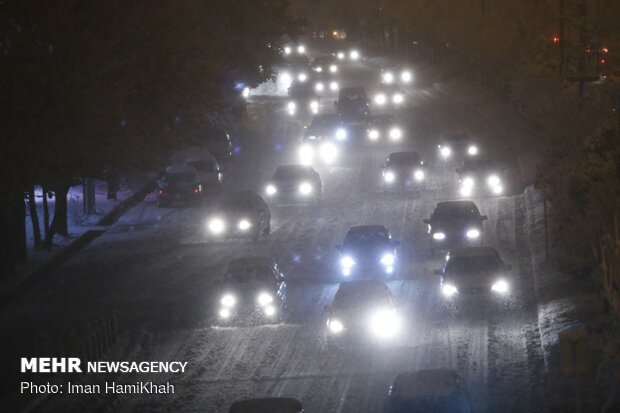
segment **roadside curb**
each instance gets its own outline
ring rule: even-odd
[[[113,224],[130,209],[142,201],[155,187],[155,182],[150,182],[141,189],[122,201],[103,217],[90,229],[85,232],[56,253],[47,261],[33,271],[28,274],[18,283],[0,294],[0,308],[4,307],[39,280],[43,275],[48,273],[63,264],[75,254],[83,249],[93,241],[107,231],[108,227]]]

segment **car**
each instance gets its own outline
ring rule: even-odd
[[[456,169],[459,183],[459,194],[464,197],[469,197],[477,195],[489,195],[498,196],[503,194],[505,190],[505,181],[503,175],[503,169],[493,160],[468,159],[464,161],[462,167]]]
[[[321,179],[319,173],[313,168],[306,165],[293,164],[279,166],[276,170],[271,180],[265,188],[265,192],[267,199],[278,203],[291,202],[312,202],[316,204],[320,202],[322,190]]]
[[[373,102],[374,106],[379,107],[390,107],[395,109],[399,109],[404,105],[405,101],[405,95],[401,88],[397,85],[393,84],[384,84],[373,94]]]
[[[430,239],[430,248],[433,253],[438,250],[443,251],[462,244],[469,245],[480,245],[482,237],[483,222],[488,219],[486,215],[481,215],[478,208],[474,202],[470,200],[458,200],[456,201],[445,201],[437,203],[435,208],[429,219],[424,219],[423,222],[428,225],[428,232]]]
[[[314,115],[318,113],[320,108],[320,98],[315,92],[313,86],[309,83],[306,82],[302,83],[296,83],[292,84],[288,91],[288,100],[286,108],[288,113],[290,116],[303,115]]]
[[[429,369],[399,374],[390,387],[384,413],[472,413],[472,409],[469,393],[465,384],[455,371],[447,369]]]
[[[355,280],[341,283],[330,306],[325,306],[326,320],[326,343],[329,349],[336,349],[345,346],[352,346],[375,342],[388,342],[394,339],[399,335],[401,327],[401,321],[392,295],[388,287],[382,282],[375,280]]]
[[[212,241],[235,238],[250,239],[256,242],[263,236],[269,235],[271,218],[269,207],[259,195],[250,191],[233,191],[224,193],[210,204],[206,211],[206,217],[204,223],[205,235],[207,240]]]
[[[477,157],[480,151],[477,143],[471,138],[467,132],[451,132],[447,133],[443,133],[440,137],[440,141],[438,145],[439,158],[445,161],[462,161],[465,159]]]
[[[399,125],[395,117],[389,114],[383,114],[381,115],[373,115],[370,119],[367,129],[367,137],[370,142],[398,142],[402,140],[403,136],[403,130]]]
[[[360,125],[366,127],[370,117],[370,103],[365,90],[363,87],[350,87],[346,88],[341,88],[339,92],[339,97],[336,103],[338,114],[343,122],[350,125]]]
[[[489,295],[497,297],[504,297],[509,296],[513,286],[507,273],[513,268],[509,265],[503,262],[497,250],[491,247],[464,247],[450,250],[446,256],[441,269],[435,272],[441,277],[440,287],[442,295],[448,299],[470,295]]]
[[[197,174],[199,181],[202,186],[202,193],[205,194],[213,192],[220,192],[224,175],[223,170],[220,164],[211,153],[207,150],[205,146],[189,145],[178,149],[172,156],[170,160],[170,165],[187,165],[193,167]]]
[[[231,413],[302,413],[304,412],[302,404],[297,400],[292,398],[274,397],[268,398],[260,398],[240,400],[232,404],[228,412]]]
[[[200,137],[200,141],[206,145],[209,151],[220,163],[224,163],[232,159],[232,142],[229,133],[224,129],[217,127],[212,127]]]
[[[328,134],[328,130],[325,130],[319,134],[312,131],[307,131],[302,138],[298,151],[298,158],[300,163],[304,165],[313,165],[318,164],[331,165],[335,163],[338,158],[340,151],[336,139]],[[334,133],[338,135],[338,130]]]
[[[365,225],[352,227],[347,231],[342,245],[338,245],[337,248],[340,252],[340,265],[342,274],[348,277],[354,273],[360,277],[374,275],[377,273],[386,274],[392,274],[396,271],[397,259],[396,249],[400,245],[397,241],[393,241],[391,235],[386,227],[382,225]]]
[[[400,189],[407,188],[420,190],[425,188],[426,178],[426,167],[417,152],[411,151],[403,151],[390,154],[382,168],[383,185],[385,189]]]
[[[314,85],[314,88],[317,93],[321,95],[329,93],[334,93],[338,91],[340,86],[338,79],[336,79],[332,73],[326,72],[314,72],[312,76],[312,80]]]
[[[270,323],[281,321],[286,307],[287,294],[286,290],[287,286],[285,277],[274,260],[268,257],[254,256],[232,259],[228,264],[224,279],[220,287],[220,291],[217,302],[217,308],[218,324],[249,323]]]
[[[338,72],[338,66],[333,57],[328,55],[329,56],[320,56],[312,60],[311,66],[314,71],[318,73],[329,73],[334,74]]]
[[[331,139],[337,141],[346,141],[348,137],[347,131],[337,114],[320,114],[313,117],[309,125],[304,128],[303,139],[307,140],[320,139]]]
[[[406,85],[412,83],[413,79],[413,74],[411,70],[406,67],[402,66],[398,66],[396,67],[382,70],[380,76],[381,83],[386,84],[395,84]]]
[[[167,167],[164,176],[158,181],[157,198],[157,202],[158,206],[163,207],[178,205],[187,205],[200,203],[202,196],[202,185],[195,169],[191,166],[183,164],[184,165],[174,165]]]

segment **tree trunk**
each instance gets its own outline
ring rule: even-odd
[[[27,259],[26,230],[25,225],[25,202],[22,190],[17,189],[5,191],[1,194],[0,213],[0,248],[3,252],[3,258],[0,262],[0,274],[7,276],[14,274],[16,264],[20,262],[24,263]]]
[[[43,187],[42,186],[43,200],[44,225],[44,238],[47,239],[50,227],[49,220],[48,194],[47,188]]]
[[[30,216],[34,239],[34,244],[35,248],[39,248],[41,245],[41,236],[40,227],[37,209],[36,207],[35,190],[34,186],[31,186],[28,191],[28,203]]]
[[[62,236],[68,236],[67,213],[67,194],[70,186],[60,186],[55,189],[55,205],[53,218],[48,235],[45,240],[45,246],[48,250],[51,249],[52,241],[55,234],[58,234]]]

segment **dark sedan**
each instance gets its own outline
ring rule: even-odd
[[[428,225],[428,231],[430,238],[430,243],[431,253],[438,250],[443,251],[456,246],[465,245],[480,245],[482,237],[483,221],[487,220],[486,215],[481,215],[477,206],[472,201],[466,200],[461,201],[447,201],[438,203],[430,218],[422,221]]]
[[[209,240],[217,240],[235,238],[244,238],[258,241],[261,236],[268,235],[270,232],[271,215],[268,206],[262,198],[257,194],[252,192],[239,191],[233,192],[225,193],[211,204],[207,211],[207,216],[204,224],[207,238]]]
[[[384,274],[394,274],[397,262],[396,255],[396,249],[400,244],[392,239],[391,235],[386,227],[382,225],[366,225],[351,227],[348,231],[345,237],[343,244],[337,247],[340,252],[340,265],[343,276],[349,276],[354,273],[362,277],[374,275],[378,272]]]
[[[426,182],[426,167],[417,152],[409,151],[404,151],[390,154],[382,168],[383,186],[386,189],[424,189]]]
[[[278,203],[288,203],[292,202],[299,203],[312,203],[316,204],[320,202],[322,189],[320,175],[314,168],[304,165],[292,164],[294,165],[284,165],[277,168],[271,180],[266,186],[265,191],[268,200]]]

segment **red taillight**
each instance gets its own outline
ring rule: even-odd
[[[199,185],[197,188],[196,186],[193,190],[193,193],[196,194],[197,194],[201,192],[201,189]]]
[[[165,192],[164,191],[163,189],[159,189],[158,192],[159,195],[161,195]]]

